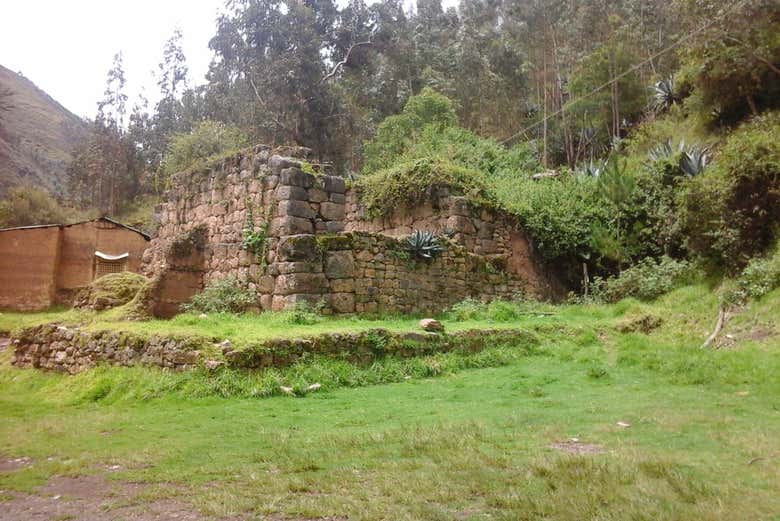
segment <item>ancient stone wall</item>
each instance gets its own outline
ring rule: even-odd
[[[428,202],[414,208],[400,208],[388,217],[370,218],[360,204],[358,192],[348,187],[342,178],[320,174],[306,160],[309,150],[301,148],[276,151],[262,145],[201,171],[176,174],[159,212],[160,231],[144,258],[148,276],[168,271],[171,245],[197,227],[206,227],[200,284],[232,275],[248,282],[258,293],[258,309],[278,310],[298,301],[321,302],[325,313],[344,313],[381,311],[419,313],[437,312],[464,298],[507,298],[520,294],[542,297],[552,294],[551,280],[536,262],[531,245],[514,219],[494,210],[474,207],[444,186],[433,190]],[[431,261],[410,258],[402,237],[417,229],[430,230],[447,237],[444,254]],[[253,252],[243,246],[245,228],[264,237],[262,247]]]
[[[516,329],[470,330],[452,334],[442,333],[415,332],[395,333],[380,328],[354,333],[332,333],[302,338],[271,339],[242,346],[234,346],[227,340],[217,341],[203,337],[177,338],[106,330],[94,331],[53,324],[46,324],[25,329],[13,338],[14,355],[11,363],[19,367],[31,367],[74,374],[100,364],[124,366],[142,365],[173,369],[185,369],[201,366],[212,369],[222,366],[243,369],[252,369],[272,367],[282,368],[293,364],[303,357],[315,354],[364,365],[386,356],[403,358],[456,350],[467,353],[479,351],[487,347],[510,346],[514,349],[531,351],[538,343],[538,339],[532,332]]]

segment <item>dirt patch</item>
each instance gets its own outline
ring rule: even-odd
[[[3,495],[8,495],[12,499],[0,502],[0,521],[48,521],[52,519],[64,520],[69,519],[83,521],[113,521],[119,519],[127,521],[205,521],[206,518],[197,513],[191,506],[177,499],[166,498],[149,500],[142,498],[147,486],[141,484],[113,482],[102,476],[84,476],[80,477],[55,477],[33,494],[21,494],[5,491]]]
[[[27,457],[11,458],[5,458],[0,455],[0,472],[8,472],[16,470],[22,468],[30,466],[33,464],[33,460]]]
[[[627,333],[640,332],[638,333],[648,334],[658,328],[663,324],[663,318],[649,314],[645,314],[640,316],[630,317],[617,324],[617,330],[623,333]]]
[[[584,443],[577,440],[565,440],[567,441],[553,443],[548,447],[563,452],[579,455],[594,454],[600,454],[606,452],[602,446],[595,444]]]

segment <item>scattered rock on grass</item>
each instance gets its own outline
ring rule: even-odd
[[[551,448],[563,452],[580,455],[593,454],[599,454],[605,452],[603,448],[599,445],[595,444],[582,443],[577,438],[571,438],[573,439],[561,442],[557,442],[548,446]]]
[[[444,332],[444,326],[437,320],[429,318],[424,319],[420,320],[419,324],[422,329],[426,331],[433,332]]]

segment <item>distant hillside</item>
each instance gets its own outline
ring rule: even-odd
[[[0,65],[0,93],[5,94],[0,101],[11,106],[9,110],[0,110],[0,197],[12,186],[23,184],[33,185],[47,189],[55,194],[62,194],[67,188],[66,170],[72,148],[84,135],[87,128],[85,122],[65,108],[25,77]]]

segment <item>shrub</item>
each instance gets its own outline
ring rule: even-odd
[[[163,172],[168,176],[197,166],[212,158],[228,155],[248,145],[248,139],[238,128],[212,121],[203,121],[189,133],[176,134],[172,137],[162,163]]]
[[[322,320],[321,311],[324,303],[321,301],[313,305],[304,301],[298,301],[283,312],[285,321],[292,324],[303,325],[309,325],[314,324]]]
[[[471,320],[481,318],[483,317],[486,306],[484,303],[469,297],[451,306],[448,313],[452,319],[459,320]]]
[[[609,302],[616,302],[625,298],[632,297],[644,300],[652,300],[672,290],[691,278],[693,270],[688,261],[678,261],[665,256],[658,260],[651,258],[644,259],[615,277],[604,279],[600,277],[594,278],[591,288],[591,294],[595,300]]]
[[[770,255],[755,258],[750,261],[737,279],[732,283],[727,285],[722,295],[722,299],[725,303],[741,305],[752,299],[759,299],[776,288],[780,287],[780,245],[778,245]]]
[[[420,94],[409,98],[401,114],[388,117],[378,126],[375,137],[365,145],[365,161],[364,172],[371,173],[391,166],[411,145],[415,141],[415,137],[424,129],[440,131],[444,128],[457,125],[457,118],[453,102],[446,97],[435,92],[429,88],[425,88]]]
[[[235,277],[225,277],[225,278],[210,282],[202,292],[192,297],[189,303],[183,305],[182,310],[206,313],[217,313],[221,312],[240,313],[247,311],[250,307],[257,304],[257,293],[247,283],[240,281]]]
[[[775,241],[780,220],[780,142],[777,137],[780,133],[780,112],[753,119],[731,134],[710,168],[705,173],[693,179],[681,201],[683,228],[686,235],[688,248],[715,266],[733,272],[746,265],[749,259],[767,250]]]
[[[386,214],[397,208],[422,202],[436,189],[445,186],[449,187],[467,196],[476,203],[485,203],[489,197],[479,173],[457,165],[445,160],[429,158],[423,158],[400,163],[393,167],[360,178],[357,183],[361,191],[361,199],[368,211],[374,215]]]
[[[44,224],[58,224],[66,221],[68,214],[52,196],[45,190],[30,186],[19,186],[9,190],[5,199],[0,202],[0,227],[11,227]]]

